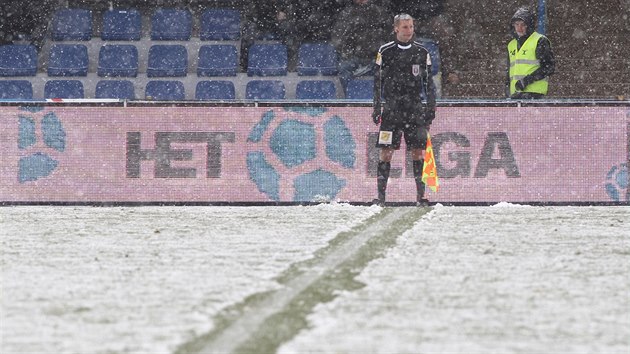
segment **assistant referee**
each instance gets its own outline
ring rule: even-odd
[[[394,151],[400,149],[401,141],[404,135],[406,147],[411,151],[413,162],[413,171],[416,184],[417,202],[424,205],[429,202],[424,198],[425,186],[421,180],[423,161],[422,151],[426,148],[428,130],[435,117],[435,90],[431,76],[431,61],[428,51],[418,42],[414,41],[414,18],[407,14],[399,14],[394,17],[394,29],[396,40],[381,46],[377,55],[374,82],[374,100],[372,117],[375,124],[380,124],[379,136],[376,145],[380,150],[377,174],[377,183],[378,197],[373,202],[381,205],[385,203],[387,185]],[[421,101],[424,94],[426,102]]]

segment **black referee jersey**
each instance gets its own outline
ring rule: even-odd
[[[423,110],[421,95],[424,91],[426,95],[426,105],[424,109],[434,111],[436,103],[434,85],[430,75],[431,69],[431,60],[427,49],[418,42],[404,43],[397,41],[392,41],[381,46],[378,52],[376,61],[377,67],[374,79],[374,107],[380,107],[381,100],[385,100],[385,108],[395,110]]]

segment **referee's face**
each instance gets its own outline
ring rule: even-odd
[[[414,27],[413,20],[401,20],[398,24],[394,29],[398,41],[406,43],[412,39],[414,32]]]

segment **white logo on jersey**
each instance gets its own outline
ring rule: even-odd
[[[414,76],[418,76],[420,73],[420,66],[418,64],[414,64],[413,66],[412,64],[412,73]]]

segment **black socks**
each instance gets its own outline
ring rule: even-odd
[[[424,161],[425,160],[414,160],[413,163],[413,172],[417,190],[417,201],[421,201],[424,199],[425,187],[425,183],[422,182],[422,172]]]
[[[377,181],[378,199],[381,203],[385,201],[385,195],[389,176],[391,167],[391,163],[389,162],[379,161],[377,171]]]
[[[390,162],[379,161],[377,171],[377,182],[378,198],[378,202],[383,203],[385,202],[386,191],[387,187],[388,179],[390,174],[391,164]],[[417,196],[417,202],[426,202],[426,199],[424,199],[425,189],[425,183],[422,182],[422,172],[424,160],[413,160],[413,171],[414,179],[416,184]]]

